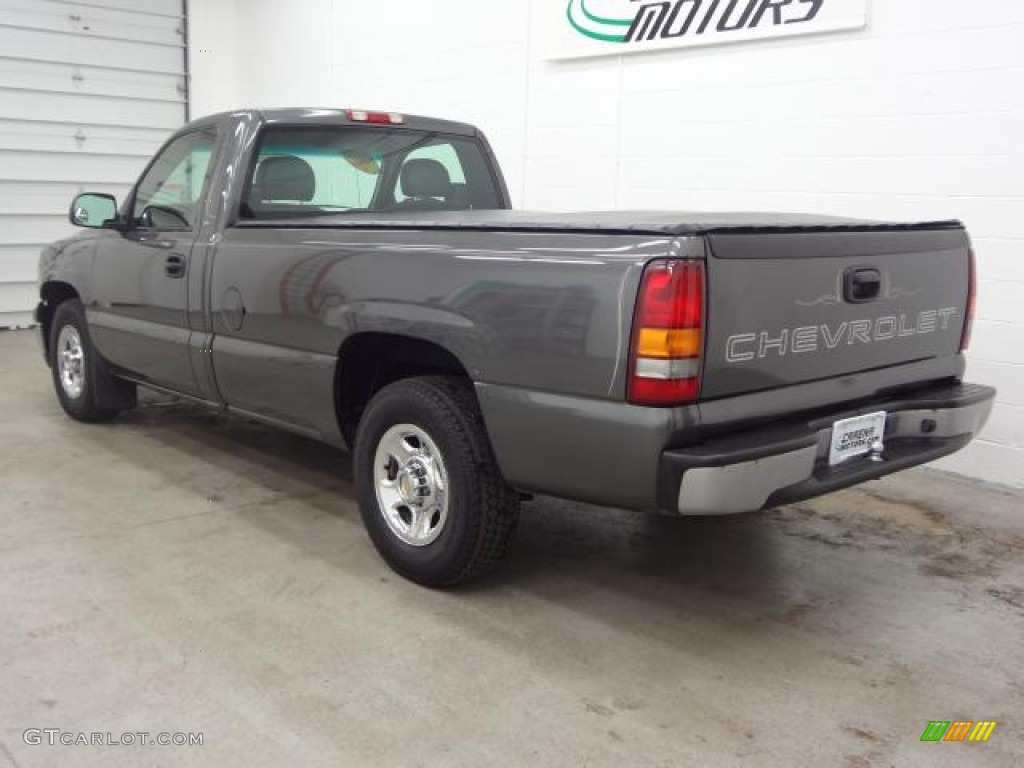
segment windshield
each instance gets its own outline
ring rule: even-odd
[[[449,211],[503,208],[486,155],[478,140],[444,134],[387,127],[344,127],[335,128],[275,127],[265,130],[243,199],[241,216],[250,219],[275,219],[285,217],[307,217],[352,212]]]

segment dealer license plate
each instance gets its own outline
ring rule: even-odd
[[[830,459],[830,465],[835,466],[871,452],[874,445],[883,442],[887,415],[885,411],[836,422],[833,426]]]

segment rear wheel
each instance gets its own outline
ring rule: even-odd
[[[467,383],[451,377],[426,377],[403,380],[382,389],[372,400],[360,423],[355,446],[355,471],[358,496],[364,523],[377,550],[394,570],[413,581],[430,586],[449,586],[482,575],[498,562],[508,547],[518,518],[519,498],[505,483],[497,467],[472,390]]]
[[[54,313],[50,331],[50,362],[57,397],[65,412],[74,419],[85,422],[99,422],[111,420],[121,411],[133,407],[135,402],[135,389],[133,385],[113,378],[93,349],[82,307],[78,300],[68,300],[59,305]]]

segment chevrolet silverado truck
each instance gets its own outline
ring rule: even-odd
[[[197,120],[176,133],[156,155],[120,208],[109,194],[80,194],[71,206],[70,221],[85,231],[46,248],[40,257],[38,319],[59,402],[70,417],[87,422],[105,421],[136,405],[136,387],[147,387],[351,449],[360,511],[371,540],[392,569],[422,585],[450,585],[484,573],[508,548],[522,500],[534,493],[677,516],[752,512],[806,499],[937,459],[965,447],[989,417],[995,390],[962,382],[974,304],[974,260],[965,227],[954,221],[896,224],[802,215],[623,212],[552,214],[513,211],[501,171],[483,134],[472,125],[363,110],[296,109],[232,112]]]

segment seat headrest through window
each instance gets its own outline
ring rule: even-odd
[[[430,159],[414,159],[406,162],[402,169],[401,176],[401,192],[408,198],[447,198],[454,192],[448,171],[443,164],[436,160]]]
[[[315,195],[316,181],[314,171],[308,162],[295,155],[268,156],[259,164],[253,182],[254,202],[310,202]]]

